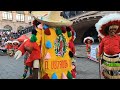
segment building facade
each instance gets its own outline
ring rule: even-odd
[[[0,29],[2,30],[3,29],[7,29],[11,31],[15,32],[19,30],[21,30],[27,27],[31,26],[31,16],[29,11],[0,11]]]
[[[96,30],[95,25],[99,20],[100,19],[105,15],[107,14],[114,13],[120,13],[120,11],[63,11],[62,14],[62,16],[72,21],[73,21],[73,25],[72,25],[76,32],[76,38],[74,42],[76,44],[83,44],[83,41],[85,37],[90,36],[94,38],[95,43],[99,43],[98,38],[98,34]]]

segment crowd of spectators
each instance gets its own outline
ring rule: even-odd
[[[16,39],[20,36],[24,34],[26,34],[32,31],[33,27],[29,27],[27,28],[26,28],[22,30],[16,31],[18,32],[6,31],[0,31],[0,47],[4,47],[4,43],[8,41],[8,40],[12,41]]]

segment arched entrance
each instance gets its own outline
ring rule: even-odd
[[[18,32],[24,29],[25,28],[21,26],[20,25],[17,29]]]
[[[12,29],[13,28],[9,25],[4,26],[4,29],[7,30],[11,31]]]
[[[83,35],[82,38],[82,44],[84,39],[84,38],[88,36],[93,37],[94,41],[94,43],[98,43],[99,42],[98,39],[98,33],[95,28],[95,26],[90,27]]]

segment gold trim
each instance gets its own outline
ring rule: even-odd
[[[114,76],[112,76],[108,74],[105,72],[103,72],[106,78],[107,77],[110,79],[120,79],[120,75]]]
[[[104,55],[103,54],[103,59],[107,61],[113,62],[120,61],[120,58],[119,57],[115,58],[109,58]]]
[[[113,67],[107,66],[104,64],[102,64],[102,67],[108,70],[120,70],[120,67]]]

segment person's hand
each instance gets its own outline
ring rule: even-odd
[[[19,50],[15,53],[14,57],[16,60],[20,58],[22,56],[22,52]]]
[[[97,58],[100,63],[101,57],[102,56],[98,56]]]

